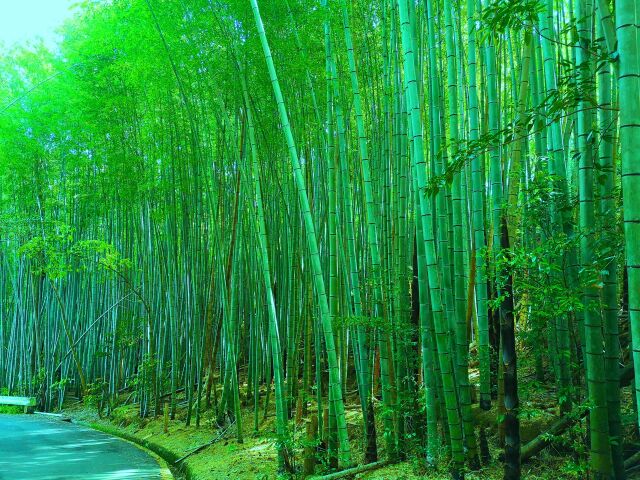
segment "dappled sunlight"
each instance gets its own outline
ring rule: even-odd
[[[143,451],[128,443],[88,429],[69,424],[60,424],[47,421],[40,421],[24,416],[0,416],[0,429],[3,433],[0,443],[0,480],[18,479],[41,480],[117,480],[124,479],[149,480],[161,478],[157,462]]]

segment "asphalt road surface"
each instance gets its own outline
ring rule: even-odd
[[[96,431],[69,423],[39,417],[35,415],[0,415],[0,480],[160,480],[168,477],[161,474],[161,468],[156,459],[137,447],[121,440]]]

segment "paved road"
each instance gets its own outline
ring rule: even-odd
[[[114,437],[86,428],[60,421],[40,418],[33,415],[0,415],[0,480],[162,480],[161,468],[155,459],[135,446]]]

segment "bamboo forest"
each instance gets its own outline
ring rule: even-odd
[[[628,0],[84,0],[59,26],[55,43],[37,40],[0,46],[0,438],[0,478],[23,479],[417,479],[640,479],[640,2]],[[82,435],[99,435],[106,442],[119,437],[140,445],[126,475],[71,473],[76,456],[90,456],[93,469],[109,463],[89,442],[71,458],[54,454],[37,430],[75,428],[60,448],[72,448]],[[167,467],[143,474],[142,461]],[[36,456],[28,465],[16,459],[21,452]]]

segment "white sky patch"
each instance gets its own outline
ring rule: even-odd
[[[0,0],[0,42],[5,46],[9,47],[15,44],[22,44],[42,38],[49,47],[54,47],[60,36],[55,32],[63,23],[65,19],[71,16],[72,6],[77,0]]]

